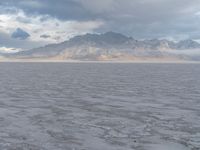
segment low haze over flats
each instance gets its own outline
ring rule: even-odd
[[[16,51],[30,49],[42,46],[51,43],[57,43],[68,40],[69,38],[79,34],[92,33],[103,33],[109,31],[113,31],[121,33],[128,36],[131,36],[137,39],[154,39],[154,38],[175,40],[191,39],[196,40],[200,39],[200,0],[122,0],[62,0],[4,0],[0,0],[0,43],[1,51]]]

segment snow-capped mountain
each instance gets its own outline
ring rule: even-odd
[[[191,60],[193,57],[187,53],[180,53],[185,50],[190,51],[195,50],[200,52],[200,44],[192,40],[187,40],[176,42],[165,40],[154,39],[150,40],[137,40],[131,37],[128,37],[119,33],[112,32],[108,32],[103,34],[87,34],[74,37],[67,41],[57,44],[52,44],[42,47],[30,50],[18,52],[18,53],[6,55],[10,58],[27,59],[31,59],[35,58],[42,59],[68,60],[127,60],[150,59],[170,59],[174,60],[181,59],[187,59]],[[197,60],[197,55],[195,55],[195,60]]]

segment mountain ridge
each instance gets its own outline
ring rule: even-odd
[[[13,54],[9,54],[6,56],[7,58],[28,59],[40,58],[41,59],[51,59],[74,60],[119,60],[117,59],[123,60],[140,58],[144,59],[153,58],[168,58],[185,59],[192,60],[193,58],[185,54],[181,54],[181,51],[188,50],[200,50],[200,44],[197,42],[189,39],[177,42],[175,42],[163,39],[137,40],[131,37],[126,36],[122,34],[110,31],[102,34],[92,34],[88,33],[84,35],[79,35],[61,43],[54,44],[50,44],[43,47],[33,49],[25,51],[21,51],[17,53]]]

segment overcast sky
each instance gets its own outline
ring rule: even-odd
[[[181,40],[190,38],[196,40],[200,40],[200,0],[0,0],[0,51],[8,51],[35,48],[50,43],[54,43],[64,41],[78,34],[91,33],[100,33],[110,31],[119,32],[137,39],[154,38],[165,38],[173,40]]]

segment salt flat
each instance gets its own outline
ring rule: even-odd
[[[200,146],[200,73],[199,64],[159,64],[105,63],[4,63],[0,63],[0,150],[103,150],[191,150],[199,150]]]

